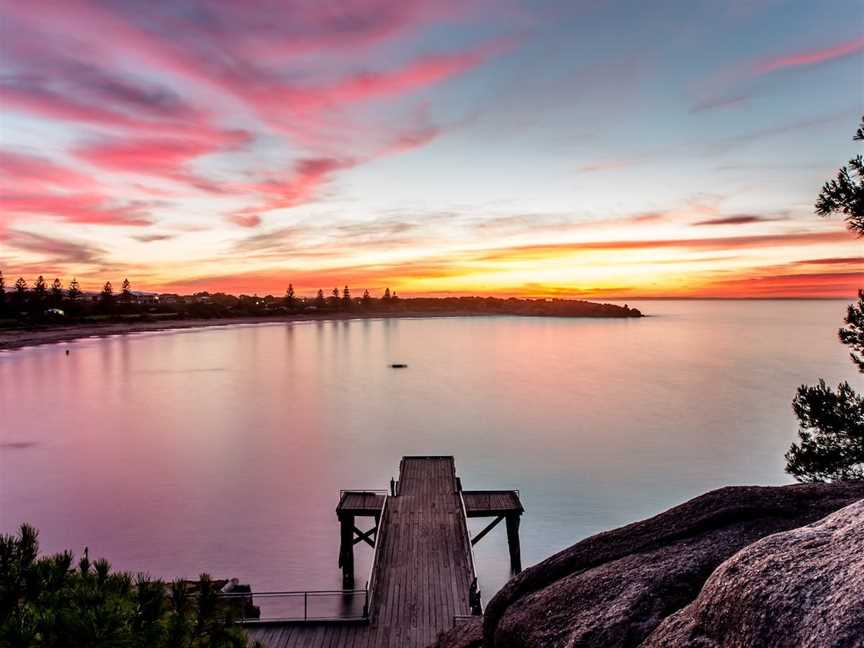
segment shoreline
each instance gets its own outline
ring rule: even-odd
[[[536,315],[522,315],[501,313],[404,311],[396,313],[332,313],[325,316],[301,314],[234,318],[169,319],[156,321],[75,324],[31,330],[16,329],[0,330],[0,352],[73,341],[90,338],[100,338],[139,333],[246,325],[303,322],[317,322],[375,319],[398,319],[511,316],[516,317],[547,317],[573,319],[640,319],[619,317],[602,318],[586,316]]]

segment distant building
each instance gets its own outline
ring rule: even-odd
[[[145,305],[158,305],[160,302],[159,295],[150,293],[133,293],[132,297],[133,303]]]

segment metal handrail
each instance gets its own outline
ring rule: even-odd
[[[223,598],[264,597],[289,596],[310,595],[315,596],[334,595],[338,594],[340,595],[357,594],[365,591],[365,589],[358,589],[321,590],[306,590],[284,591],[248,592],[230,592],[218,593],[218,596]]]
[[[233,599],[248,600],[251,606],[256,599],[281,598],[303,599],[303,615],[261,618],[247,617],[244,613],[246,608],[241,608],[240,623],[262,623],[278,621],[285,622],[334,621],[359,621],[368,619],[365,613],[368,597],[368,589],[338,590],[318,590],[251,592],[227,592],[218,594],[219,599]],[[309,599],[331,597],[352,597],[362,595],[364,596],[364,613],[360,615],[345,615],[309,616]]]
[[[464,492],[473,493],[489,494],[496,493],[512,492],[520,495],[520,489],[509,489],[505,488],[503,489],[463,489]]]
[[[366,585],[366,603],[364,607],[364,616],[371,620],[370,605],[375,589],[377,583],[376,574],[376,565],[380,547],[383,536],[383,529],[385,529],[384,520],[387,506],[390,496],[385,490],[384,500],[382,504],[378,525],[379,531],[376,532],[375,544],[369,574]]]
[[[463,527],[465,532],[465,540],[467,544],[470,562],[471,574],[474,580],[477,580],[476,565],[473,549],[473,545],[471,543],[470,534],[468,530],[468,522],[467,511],[464,500],[462,491],[458,491],[460,504],[462,510],[464,523]]]

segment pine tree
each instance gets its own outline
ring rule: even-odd
[[[391,293],[389,288],[388,286],[385,290],[382,300],[383,301],[388,303],[391,299]]]
[[[40,311],[44,304],[47,294],[47,287],[43,276],[39,275],[33,289],[32,294],[33,303],[35,308]]]
[[[864,373],[864,290],[859,290],[858,295],[858,302],[848,306],[847,314],[845,320],[847,326],[839,330],[839,337],[842,343],[848,346],[853,350],[850,353],[852,360],[856,365],[861,373]]]
[[[28,286],[26,281],[23,277],[19,277],[15,284],[14,302],[17,309],[21,309],[25,307],[27,296]]]
[[[59,278],[55,278],[52,284],[50,291],[50,302],[54,308],[58,308],[62,303],[63,295],[63,291],[62,284]]]
[[[5,280],[1,269],[0,271],[0,314],[5,312],[6,303],[6,299]]]
[[[340,295],[338,287],[334,287],[331,292],[331,296],[329,300],[331,307],[335,309],[338,308],[340,301]]]
[[[285,300],[285,304],[288,309],[293,310],[296,305],[296,300],[295,293],[293,288],[293,284],[289,284],[288,288],[286,291]]]
[[[73,278],[73,279],[69,286],[67,293],[68,300],[74,303],[78,301],[82,295],[77,278]]]
[[[365,289],[362,298],[362,303],[364,307],[369,307],[371,303],[371,297],[369,292],[368,289]]]
[[[816,213],[822,216],[828,216],[832,214],[843,214],[849,228],[860,236],[864,236],[864,159],[860,154],[849,160],[848,165],[843,167],[839,170],[836,179],[825,182],[815,205]],[[854,141],[864,141],[864,116],[853,138]]]
[[[799,441],[791,446],[785,457],[787,461],[786,470],[800,481],[812,481],[864,479],[864,397],[859,396],[846,381],[841,383],[835,392],[822,379],[817,386],[801,385],[793,402],[793,409],[799,421]],[[864,163],[861,154],[850,160],[851,172],[845,167],[840,170],[837,179],[825,184],[816,203],[816,212],[823,217],[835,213],[843,213],[849,229],[864,237]],[[864,290],[859,290],[857,303],[849,306],[845,320],[847,326],[839,331],[840,342],[852,348],[851,357],[861,373],[864,373],[864,359],[858,354],[864,354]],[[853,139],[864,142],[864,117]]]
[[[107,281],[104,285],[102,292],[100,294],[100,306],[104,312],[108,312],[112,310],[114,305],[114,301],[113,288],[111,282]]]
[[[131,284],[128,279],[129,278],[124,278],[121,289],[120,301],[125,304],[128,304],[132,302],[132,297]]]
[[[326,304],[324,293],[322,289],[319,289],[315,300],[315,304],[318,309],[324,308]]]
[[[349,289],[347,285],[344,288],[342,296],[342,301],[343,307],[347,309],[351,307],[351,297]]]

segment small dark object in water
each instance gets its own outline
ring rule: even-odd
[[[69,356],[70,352],[67,348],[65,351],[65,355]]]
[[[390,365],[390,367],[396,369],[407,368],[407,364],[401,363],[394,363]]]

